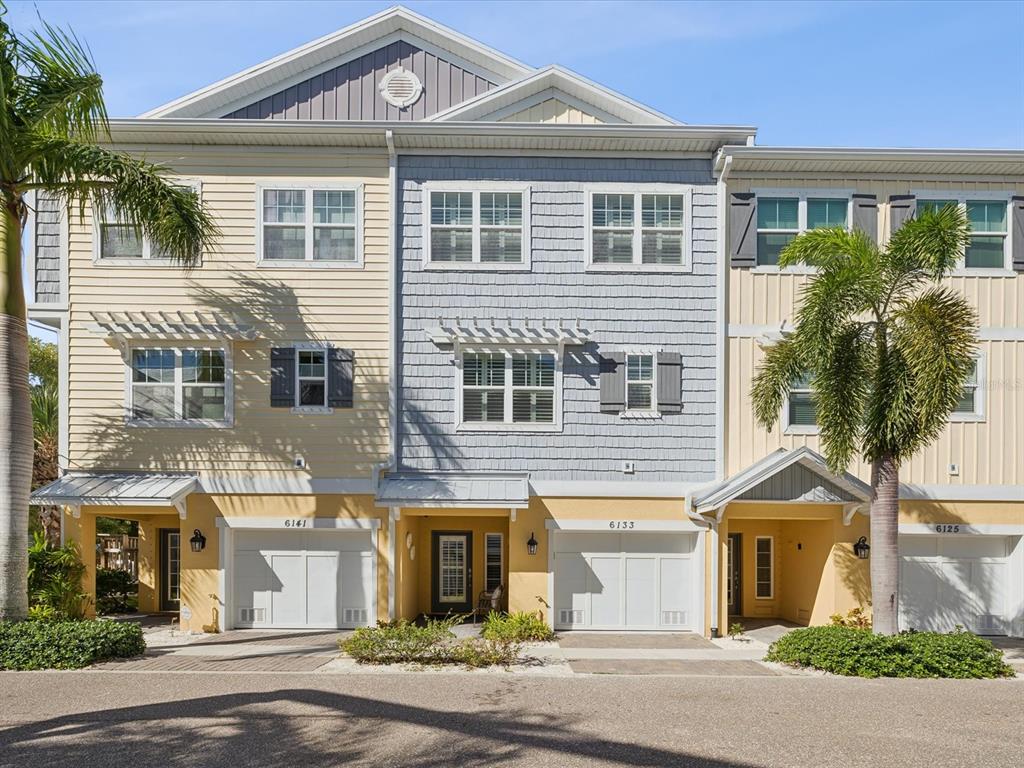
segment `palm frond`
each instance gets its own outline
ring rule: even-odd
[[[885,264],[888,273],[892,275],[921,273],[932,280],[938,280],[945,276],[955,267],[970,239],[970,226],[965,215],[957,205],[950,204],[937,211],[925,211],[909,220],[891,236],[888,246]]]
[[[874,366],[874,351],[871,325],[861,322],[848,322],[835,331],[833,345],[819,358],[811,383],[824,454],[829,467],[836,472],[844,471],[860,446],[864,424],[864,410],[870,390],[870,381]]]
[[[53,385],[33,387],[30,393],[34,436],[37,445],[42,442],[56,439],[58,431],[59,404],[57,388]]]
[[[888,343],[883,341],[876,348],[876,361],[866,405],[862,452],[867,461],[872,462],[886,458],[892,458],[898,462],[909,455],[906,446],[914,441],[918,420],[912,373],[899,351],[888,347]]]
[[[782,405],[789,393],[793,381],[803,374],[806,369],[806,362],[801,356],[800,348],[792,337],[786,337],[767,348],[753,381],[751,396],[756,419],[765,429],[772,429],[780,416]]]

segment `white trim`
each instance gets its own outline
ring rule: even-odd
[[[820,434],[820,424],[808,425],[792,424],[790,421],[790,396],[794,390],[791,386],[783,402],[780,417],[780,422],[782,429],[784,435],[816,435]],[[809,383],[807,388],[800,388],[795,390],[798,393],[806,393],[813,396],[813,390]]]
[[[1024,524],[990,524],[950,523],[902,523],[898,525],[898,535],[932,535],[946,537],[953,537],[959,535],[1014,536],[1024,536]],[[951,526],[956,530],[948,530]],[[936,530],[940,527],[944,530]]]
[[[693,221],[693,185],[603,183],[585,186],[584,233],[584,263],[587,272],[687,273],[692,272],[694,226]],[[646,264],[642,262],[642,237],[644,230],[642,222],[642,198],[646,195],[679,195],[683,196],[682,246],[681,263],[677,265],[657,264]],[[593,197],[600,194],[633,195],[632,254],[633,261],[628,264],[593,263]]]
[[[624,119],[604,110],[599,107],[571,94],[556,86],[551,86],[510,104],[484,116],[481,120],[500,122],[505,121],[509,117],[537,106],[549,100],[557,100],[569,107],[588,115],[605,124],[627,124]]]
[[[405,109],[414,104],[421,97],[423,90],[423,84],[417,75],[412,71],[400,66],[387,72],[380,80],[378,90],[384,100],[390,105],[400,109]],[[395,98],[388,90],[391,81],[400,76],[408,78],[412,84],[412,91],[409,96],[401,99]]]
[[[257,182],[255,201],[255,238],[256,266],[265,269],[289,268],[332,269],[362,269],[364,265],[364,233],[365,207],[363,183],[331,182],[322,180],[306,181],[294,179],[270,180],[263,179]],[[304,191],[304,221],[302,225],[305,230],[305,258],[301,260],[295,259],[264,259],[264,192],[273,190]],[[355,192],[354,260],[314,260],[314,236],[317,227],[328,226],[314,223],[314,191]],[[297,223],[267,223],[266,226],[299,227]],[[339,228],[348,228],[348,225],[330,225]]]
[[[547,497],[590,498],[663,498],[684,499],[690,492],[708,484],[703,482],[649,482],[641,480],[615,481],[602,480],[582,481],[548,480],[530,478],[530,496]]]
[[[983,423],[987,421],[985,408],[986,402],[987,378],[987,357],[985,352],[979,350],[975,358],[974,409],[970,412],[953,411],[948,419],[952,423]]]
[[[23,196],[27,211],[25,226],[22,230],[23,260],[25,271],[25,278],[29,287],[29,291],[26,296],[26,304],[31,306],[37,304],[37,248],[38,244],[36,235],[37,221],[37,193],[36,189],[29,189]]]
[[[941,484],[920,484],[900,483],[900,500],[971,501],[993,501],[1024,502],[1024,485],[1004,484],[955,485]]]
[[[432,181],[421,185],[422,248],[423,252],[422,268],[426,270],[499,271],[530,271],[532,266],[532,241],[530,227],[532,215],[530,184],[519,182],[481,181]],[[431,256],[432,231],[435,226],[431,220],[431,196],[433,192],[469,193],[472,197],[472,262],[452,262],[432,261]],[[507,193],[521,193],[522,218],[521,231],[521,262],[482,262],[481,234],[482,230],[480,192]],[[511,226],[496,229],[515,229]]]
[[[556,625],[555,616],[554,563],[554,544],[555,534],[554,530],[545,526],[546,535],[547,557],[547,600],[546,604],[548,609],[547,616],[547,624],[553,631]]]
[[[569,519],[565,518],[545,520],[545,528],[549,530],[592,532],[626,533],[635,532],[673,532],[692,533],[704,530],[690,519],[658,520],[634,519],[627,512],[614,519],[609,518],[599,519]]]
[[[396,522],[398,518],[398,512],[397,508],[390,508],[388,516],[388,551],[387,555],[388,587],[388,619],[393,621],[396,617],[396,559],[397,555],[396,538]]]
[[[155,340],[150,342],[138,342],[124,346],[124,406],[123,417],[125,426],[133,428],[212,429],[234,428],[233,345],[229,342],[218,344],[199,343],[191,344],[186,342],[164,343]],[[224,420],[175,418],[171,419],[133,419],[134,388],[132,358],[135,351],[173,349],[175,356],[174,381],[172,385],[174,390],[174,414],[183,414],[183,396],[185,386],[201,386],[201,384],[185,384],[182,379],[182,351],[221,351],[224,356]]]
[[[376,491],[373,481],[364,477],[334,477],[312,478],[304,473],[290,472],[281,476],[275,475],[256,476],[240,473],[232,475],[228,474],[201,473],[199,490],[206,494],[301,495],[371,495]]]
[[[754,570],[755,600],[774,600],[775,570],[775,557],[774,536],[768,535],[755,535],[754,556]],[[769,595],[758,595],[759,582],[757,572],[758,569],[757,558],[760,553],[758,551],[758,544],[762,541],[768,541],[770,545],[769,549],[770,559],[770,572]]]
[[[755,338],[775,336],[792,330],[792,326],[788,326],[788,320],[783,320],[781,324],[755,324],[729,323],[726,327],[727,338]],[[978,329],[978,339],[982,341],[1024,341],[1024,328],[1014,327],[985,326]]]
[[[380,526],[382,521],[378,518],[299,517],[284,517],[280,518],[266,517],[224,517],[218,516],[215,521],[217,527],[234,529],[298,531],[318,529],[355,530],[377,530]],[[308,524],[297,527],[291,525],[298,519]]]
[[[102,226],[107,223],[120,223],[115,221],[109,222],[106,218],[106,212],[92,204],[91,209],[92,217],[91,228],[92,250],[92,265],[99,267],[134,267],[171,268],[180,269],[180,263],[173,259],[152,256],[152,245],[148,237],[140,230],[142,250],[142,257],[103,257],[102,252]],[[166,180],[179,187],[190,187],[195,193],[203,206],[203,187],[201,179],[189,177],[173,177]],[[200,258],[193,268],[203,267],[203,253]]]
[[[398,467],[399,397],[398,382],[400,359],[398,343],[402,295],[398,265],[398,248],[400,220],[397,213],[398,201],[398,156],[395,148],[393,130],[386,130],[385,137],[388,149],[389,204],[387,217],[388,225],[388,288],[389,292],[388,311],[388,420],[389,429],[387,462],[382,469]],[[380,473],[380,468],[375,473],[375,493],[379,485]]]
[[[220,615],[218,619],[218,627],[221,632],[234,628],[233,614],[230,608],[234,605],[233,594],[233,579],[229,577],[234,571],[234,537],[231,527],[217,526],[219,537],[218,585],[220,597]]]
[[[715,310],[716,336],[715,341],[715,366],[716,378],[714,416],[715,422],[715,481],[722,481],[725,476],[726,428],[726,404],[728,383],[727,358],[728,334],[728,314],[727,309],[729,273],[726,238],[728,179],[731,171],[732,159],[726,158],[716,180],[716,269]],[[713,619],[712,627],[717,627],[717,619]]]
[[[911,189],[909,193],[914,196],[915,212],[921,200],[948,200],[956,202],[962,213],[966,214],[966,205],[968,201],[992,202],[1004,202],[1006,206],[1006,231],[1002,233],[981,233],[1003,237],[1004,258],[1002,267],[987,268],[981,267],[965,267],[965,252],[960,255],[956,268],[951,272],[951,277],[1003,277],[1014,278],[1019,275],[1013,268],[1012,246],[1013,226],[1009,205],[1014,193],[1010,191],[1003,192],[993,191],[968,191],[952,189],[944,190],[922,189]]]
[[[755,236],[762,231],[782,233],[802,234],[808,231],[807,224],[807,207],[808,199],[847,199],[846,227],[849,232],[852,228],[853,197],[857,190],[846,188],[831,188],[775,187],[773,188],[751,188],[750,191],[758,198],[798,198],[798,225],[796,230],[785,229],[773,230],[760,230],[755,221]],[[813,274],[818,272],[816,268],[804,265],[798,265],[784,268],[774,265],[755,263],[752,273]]]
[[[563,426],[563,375],[564,353],[561,345],[518,345],[514,348],[486,348],[457,344],[454,349],[453,360],[455,374],[454,421],[457,432],[472,432],[513,433],[517,432],[542,433],[562,432]],[[499,354],[504,356],[503,409],[504,421],[464,422],[463,417],[464,379],[463,368],[464,354],[482,354]],[[513,394],[516,388],[513,384],[513,356],[532,355],[552,355],[554,359],[553,422],[513,422]],[[519,389],[547,390],[547,387],[520,387]],[[482,387],[477,388],[497,390],[499,387]]]

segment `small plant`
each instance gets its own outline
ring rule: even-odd
[[[549,641],[554,639],[554,632],[538,613],[520,612],[505,614],[491,611],[485,619],[483,624],[482,635],[485,639],[515,643]]]
[[[765,659],[798,667],[806,667],[846,676],[916,678],[994,678],[1014,676],[1014,672],[1003,660],[1003,655],[990,641],[959,629],[949,634],[930,632],[907,632],[896,635],[877,635],[862,629],[843,626],[820,626],[793,630],[771,645]]]
[[[734,622],[729,626],[728,633],[731,639],[738,640],[745,634],[745,628],[743,624],[739,622]]]
[[[456,615],[440,620],[428,619],[425,625],[419,626],[406,620],[382,623],[375,627],[357,628],[351,636],[339,642],[340,649],[360,663],[375,664],[412,663],[429,665],[462,664],[473,667],[511,664],[519,657],[520,643],[498,640],[475,638],[457,639],[452,629],[464,620],[464,616]]]
[[[43,606],[36,611],[37,615],[61,621],[82,620],[91,597],[80,588],[85,567],[81,562],[74,541],[60,546],[54,546],[48,543],[43,533],[36,531],[29,549],[28,590],[30,607]]]
[[[871,617],[863,611],[862,607],[857,607],[850,610],[845,617],[841,614],[834,614],[830,616],[831,625],[856,629],[871,630],[872,626]]]
[[[97,612],[102,615],[137,611],[137,599],[138,583],[129,572],[116,569],[107,569],[99,568],[96,573],[96,598]]]
[[[142,654],[146,647],[141,628],[137,623],[105,620],[79,621],[50,621],[0,622],[0,670],[78,669],[104,660],[133,657]]]

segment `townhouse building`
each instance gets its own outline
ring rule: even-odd
[[[96,517],[139,521],[141,609],[177,612],[185,629],[345,627],[475,609],[483,593],[504,609],[538,611],[557,629],[721,631],[732,616],[814,623],[871,600],[866,564],[852,548],[867,532],[865,467],[834,476],[820,460],[809,393],[795,390],[778,431],[763,432],[750,414],[748,387],[762,349],[785,333],[807,274],[777,268],[777,253],[795,233],[818,225],[858,227],[881,242],[919,206],[950,198],[965,206],[977,233],[952,284],[969,296],[981,312],[983,356],[949,433],[905,468],[900,528],[906,625],[945,629],[959,623],[983,633],[1024,634],[1024,479],[1020,478],[1024,325],[1024,152],[788,150],[758,147],[751,126],[689,126],[555,65],[538,70],[400,7],[369,18],[136,118],[112,121],[112,146],[165,164],[180,183],[194,188],[220,225],[219,243],[188,273],[168,262],[111,211],[64,211],[40,193],[29,242],[35,296],[30,315],[60,335],[62,477],[34,499],[64,507],[64,535],[79,543],[92,590]]]

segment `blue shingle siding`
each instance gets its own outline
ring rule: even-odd
[[[715,188],[709,160],[401,156],[399,160],[400,262],[400,408],[399,463],[404,470],[484,471],[529,471],[533,480],[620,480],[642,482],[703,482],[714,478],[715,328]],[[560,433],[455,432],[456,370],[451,349],[439,348],[428,337],[425,329],[456,317],[512,325],[541,322],[579,323],[592,334],[586,347],[567,347],[563,381],[563,428]],[[423,270],[422,184],[441,180],[502,180],[530,183],[532,264],[529,272]],[[586,186],[603,183],[689,184],[693,186],[693,267],[686,273],[587,272],[584,252]],[[632,347],[654,347],[682,353],[682,413],[640,422],[600,412],[598,351]],[[635,475],[622,474],[622,461],[636,462]]]
[[[34,228],[36,244],[35,285],[35,302],[40,303],[58,303],[65,299],[61,294],[61,273],[64,268],[64,257],[61,251],[61,209],[58,201],[44,192],[40,192],[36,199]]]
[[[851,493],[799,464],[795,464],[772,476],[738,497],[741,500],[774,501],[794,501],[798,500],[823,503],[855,502],[859,500]]]

